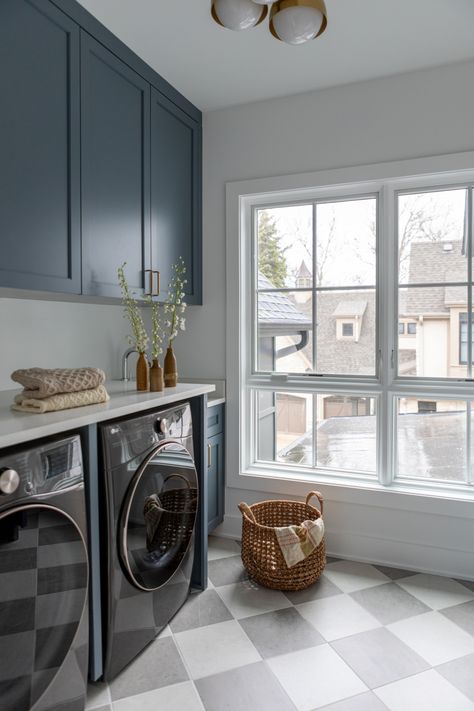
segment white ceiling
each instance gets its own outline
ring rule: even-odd
[[[326,0],[328,15],[328,30],[319,38],[302,46],[292,47],[275,40],[268,31],[266,21],[257,27],[243,32],[233,32],[217,26],[210,18],[210,0],[80,0],[81,4],[191,101],[204,111],[273,97],[282,96],[420,69],[474,58],[474,0]]]

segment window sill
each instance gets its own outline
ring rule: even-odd
[[[415,499],[461,502],[469,505],[470,516],[474,515],[471,507],[474,502],[474,486],[460,483],[459,485],[414,481],[397,481],[389,486],[384,486],[372,476],[344,472],[338,473],[320,470],[316,471],[296,468],[284,469],[273,464],[263,464],[259,463],[248,467],[237,476],[238,488],[248,488],[293,496],[308,491],[308,486],[324,487],[333,496],[350,501],[353,495],[372,493],[385,500],[401,496]],[[229,486],[236,486],[236,481],[230,481]]]

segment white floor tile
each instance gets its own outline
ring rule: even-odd
[[[233,540],[214,536],[210,536],[208,540],[208,560],[214,560],[220,558],[239,555],[241,551],[240,545]]]
[[[326,705],[355,695],[367,691],[367,687],[328,644],[276,657],[266,661],[296,706],[299,711],[311,711]]]
[[[380,622],[351,598],[346,595],[336,595],[328,598],[324,598],[295,606],[301,615],[306,618],[327,641],[333,640],[380,627]]]
[[[214,674],[261,660],[261,657],[237,621],[233,620],[175,634],[174,638],[181,652],[192,678],[198,678]]]
[[[402,579],[396,581],[398,585],[433,609],[440,609],[469,601],[474,599],[474,593],[455,581],[445,577],[422,574],[418,574]]]
[[[173,635],[172,634],[172,633],[169,625],[167,625],[159,634],[157,638],[159,639]]]
[[[391,631],[433,666],[467,655],[474,652],[474,638],[438,612],[433,611],[388,625],[387,629]]]
[[[98,682],[96,683],[89,683],[87,691],[86,709],[91,709],[106,705],[111,703],[111,699],[108,684]]]
[[[443,678],[433,669],[420,674],[392,683],[373,691],[386,705],[390,711],[474,711],[474,704],[470,701],[459,691]]]
[[[204,711],[204,708],[197,692],[192,682],[183,682],[123,699],[114,702],[114,711],[157,711],[157,709],[166,709],[166,711]]]
[[[291,603],[288,599],[282,592],[261,587],[250,581],[223,586],[221,586],[215,589],[233,616],[238,619],[276,610],[290,607]]]
[[[325,566],[325,575],[344,592],[349,593],[384,583],[389,582],[390,579],[370,564],[360,563],[352,561],[342,560]]]

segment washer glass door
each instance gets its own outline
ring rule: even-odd
[[[0,660],[0,708],[28,711],[45,692],[63,665],[76,635],[86,605],[88,584],[88,562],[86,544],[76,523],[65,513],[53,506],[32,504],[12,508],[0,513]],[[82,677],[71,668],[69,676],[71,687]],[[81,696],[83,689],[80,682],[77,689],[77,698]],[[74,700],[74,688],[69,688],[69,699]],[[75,663],[78,672],[77,660],[74,655],[70,665]],[[83,649],[87,652],[87,638]]]
[[[193,459],[185,447],[175,442],[164,442],[155,447],[138,468],[129,486],[123,506],[119,538],[122,563],[132,584],[143,590],[149,591],[156,590],[168,581],[179,568],[192,542],[198,502],[198,481]]]

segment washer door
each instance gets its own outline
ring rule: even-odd
[[[31,504],[13,508],[0,514],[0,660],[0,696],[2,708],[18,711],[28,711],[49,687],[69,652],[79,626],[87,599],[88,577],[88,561],[86,544],[76,523],[65,513],[53,506]]]
[[[192,456],[182,444],[167,441],[157,445],[138,468],[127,491],[123,507],[119,534],[121,560],[128,577],[134,586],[144,591],[153,591],[165,584],[179,568],[193,539],[198,502],[198,479]]]

